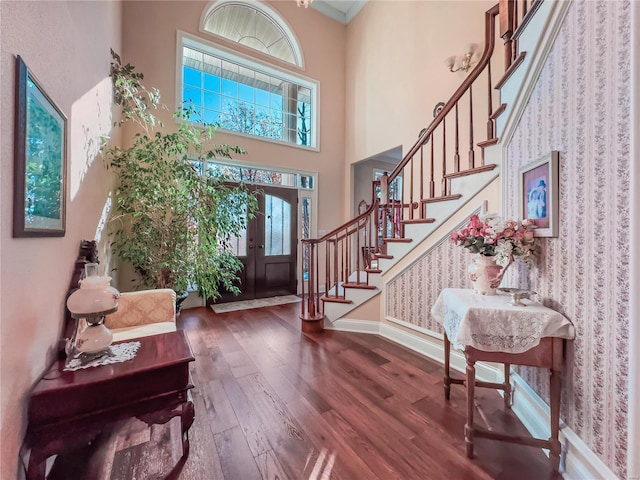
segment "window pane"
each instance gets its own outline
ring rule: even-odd
[[[301,92],[310,97],[312,89],[289,82],[270,74],[254,70],[247,65],[240,65],[188,47],[184,47],[183,68],[184,72],[183,93],[183,101],[191,103],[197,114],[189,120],[200,122],[214,123],[219,122],[221,127],[228,130],[303,146],[312,146],[313,142],[311,119],[311,98],[305,101],[287,97],[286,102],[284,94],[295,97]]]
[[[313,177],[311,176],[306,176],[302,175],[301,177],[300,175],[300,188],[309,189],[313,189]]]
[[[202,100],[201,96],[202,94],[202,90],[193,87],[189,87],[185,86],[183,89],[183,102],[192,102],[193,106],[198,107],[202,106]]]
[[[211,111],[213,110],[204,109],[204,122],[208,124],[214,124],[218,123],[219,119],[219,112]]]
[[[221,110],[220,106],[220,95],[214,93],[210,93],[205,91],[204,94],[204,106],[207,108],[219,111]]]
[[[197,87],[201,87],[202,81],[202,73],[196,69],[190,68],[185,66],[183,70],[184,80],[184,84],[191,85]]]
[[[266,91],[261,89],[257,89],[255,90],[256,102],[257,104],[265,106],[269,106],[269,93]]]
[[[251,86],[240,84],[239,87],[239,99],[247,101],[254,102],[254,91],[255,89]]]
[[[218,76],[205,73],[204,76],[204,88],[211,91],[217,92],[219,93],[221,88],[220,84],[222,80]]]
[[[222,93],[225,95],[236,98],[238,97],[238,86],[237,82],[227,79],[223,79],[222,82]]]
[[[303,196],[301,203],[301,215],[302,219],[301,232],[301,238],[310,238],[311,222],[311,199]],[[308,280],[309,276],[310,252],[308,248],[303,248],[303,280]],[[301,177],[304,178],[313,178],[311,177]]]
[[[291,251],[291,205],[287,202],[277,197],[266,194],[265,199],[265,255],[269,256],[278,255],[289,255]]]

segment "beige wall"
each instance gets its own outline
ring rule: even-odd
[[[443,60],[447,57],[464,53],[467,43],[484,44],[484,12],[496,3],[483,1],[370,1],[347,28],[346,139],[346,172],[350,171],[348,165],[400,145],[405,153],[415,142],[419,132],[433,120],[432,112],[438,102],[447,100],[464,79],[464,73],[450,73]]]
[[[216,142],[242,146],[249,153],[238,158],[245,161],[318,172],[319,200],[318,230],[330,230],[345,220],[342,214],[344,201],[345,181],[343,173],[344,156],[345,54],[344,49],[345,27],[311,9],[298,8],[293,1],[269,3],[271,7],[285,19],[297,37],[304,55],[305,67],[301,69],[285,64],[288,70],[320,81],[320,152],[312,151],[220,132],[216,136]],[[123,61],[131,64],[144,73],[147,86],[154,86],[161,91],[164,101],[171,109],[175,109],[176,73],[176,33],[178,29],[261,59],[267,58],[254,51],[242,48],[221,38],[217,38],[198,32],[200,18],[208,2],[192,2],[178,1],[154,2],[152,9],[149,2],[127,1],[123,8]],[[167,114],[165,123],[169,125],[171,120]]]
[[[1,270],[0,349],[1,353],[0,440],[0,479],[13,479],[18,475],[18,453],[25,428],[26,400],[29,390],[51,360],[61,332],[65,298],[80,240],[94,238],[109,186],[109,177],[105,174],[99,159],[95,159],[100,135],[108,132],[111,120],[111,90],[108,78],[109,47],[120,47],[120,4],[116,2],[28,2],[3,0],[0,4],[0,71],[1,131],[0,140]],[[68,182],[66,235],[62,238],[12,238],[13,153],[14,109],[14,64],[16,54],[20,54],[42,86],[68,117]]]

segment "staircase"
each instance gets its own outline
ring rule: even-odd
[[[520,34],[541,4],[542,0],[501,0],[498,4],[485,13],[485,47],[482,57],[428,127],[422,130],[416,142],[393,171],[372,184],[372,202],[368,210],[318,239],[302,239],[303,261],[303,298],[301,315],[303,332],[321,332],[325,321],[333,322],[380,293],[383,286],[382,275],[424,240],[474,196],[499,175],[497,121],[508,109],[508,105],[500,102],[500,95],[496,93],[519,68],[527,55],[517,47]],[[504,42],[504,68],[499,76],[492,73],[498,63],[494,44],[500,37]],[[402,177],[401,186],[395,180]]]

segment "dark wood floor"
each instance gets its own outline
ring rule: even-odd
[[[462,386],[453,386],[450,402],[443,399],[442,366],[378,336],[328,331],[318,335],[301,335],[299,326],[298,305],[286,305],[217,315],[205,307],[183,311],[178,323],[188,334],[196,359],[192,369],[196,418],[190,431],[191,451],[186,463],[180,464],[179,426],[177,417],[167,425],[149,427],[136,420],[120,423],[81,452],[58,459],[49,478],[71,480],[140,480],[170,477],[184,480],[323,479],[357,480],[424,479],[499,479],[540,480],[554,477],[543,453],[535,448],[477,439],[475,459],[467,459],[464,446],[465,394]],[[524,428],[510,412],[503,411],[501,398],[495,391],[479,389],[477,421],[497,430],[526,434]]]

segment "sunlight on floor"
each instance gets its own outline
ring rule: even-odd
[[[330,480],[331,474],[335,462],[336,454],[334,453],[328,454],[327,449],[323,448],[320,453],[317,459],[313,469],[309,476],[309,480]],[[311,454],[310,454],[307,460],[307,465],[310,458]]]

